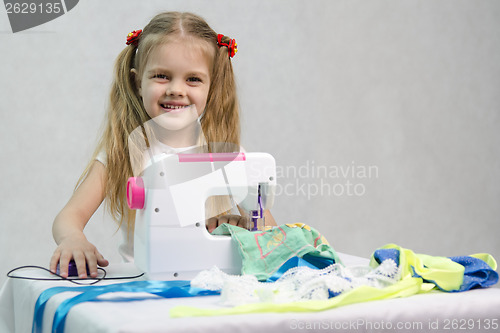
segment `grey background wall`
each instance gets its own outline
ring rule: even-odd
[[[267,151],[275,156],[278,166],[279,184],[276,204],[272,211],[278,223],[304,222],[322,231],[337,251],[367,257],[379,246],[392,242],[421,253],[446,256],[488,252],[500,259],[500,61],[500,2],[492,0],[382,1],[291,0],[287,1],[109,1],[85,0],[59,19],[24,32],[12,34],[5,10],[0,10],[1,71],[0,82],[0,176],[0,284],[9,269],[26,264],[47,265],[55,245],[51,235],[52,220],[71,195],[76,181],[92,153],[104,116],[114,59],[124,46],[126,34],[145,25],[156,13],[166,10],[194,11],[204,17],[215,30],[238,39],[239,52],[233,62],[237,78],[242,110],[243,146],[249,151]],[[120,237],[110,219],[101,208],[91,220],[85,232],[110,261],[121,261],[115,247]]]

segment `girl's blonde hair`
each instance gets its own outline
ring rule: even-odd
[[[229,143],[227,147],[240,147],[240,137],[239,109],[232,66],[226,46],[219,48],[217,44],[217,35],[201,17],[191,13],[167,12],[156,15],[143,30],[137,46],[133,44],[128,45],[117,57],[104,131],[92,158],[78,182],[77,186],[85,179],[96,157],[101,151],[105,151],[107,157],[106,168],[105,191],[107,207],[115,220],[121,225],[125,221],[130,232],[136,213],[129,209],[126,202],[126,180],[133,175],[132,167],[129,154],[128,139],[130,133],[150,119],[144,108],[136,83],[136,77],[130,69],[134,68],[140,78],[151,53],[159,46],[174,38],[183,38],[199,41],[201,46],[206,46],[205,54],[212,58],[211,81],[206,106],[201,121],[201,126],[211,152],[215,149],[210,147],[210,143]]]

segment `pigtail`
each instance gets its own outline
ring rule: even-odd
[[[114,76],[109,98],[109,102],[104,131],[91,160],[80,179],[77,186],[85,179],[97,155],[102,151],[106,151],[106,169],[105,190],[106,205],[111,215],[120,225],[125,221],[128,226],[128,231],[133,230],[133,223],[135,219],[135,211],[130,210],[126,203],[126,187],[127,179],[133,175],[132,165],[137,161],[131,161],[131,156],[138,158],[140,154],[129,152],[135,148],[129,146],[129,136],[132,131],[149,119],[143,107],[136,85],[135,76],[131,71],[134,65],[136,50],[136,45],[128,45],[117,57],[114,69]]]
[[[135,52],[135,47],[129,44],[119,55],[115,64],[115,75],[112,86],[110,95],[108,115],[108,125],[105,132],[106,144],[104,148],[106,152],[107,159],[106,172],[106,184],[105,188],[108,207],[111,214],[121,224],[125,216],[130,218],[132,214],[124,214],[129,209],[126,205],[126,190],[124,184],[126,184],[128,177],[132,176],[132,168],[130,158],[128,142],[128,136],[136,127],[142,123],[141,116],[137,111],[137,107],[141,108],[137,96],[134,76],[131,70],[133,64]]]
[[[234,77],[233,70],[227,47],[219,47],[216,52],[212,76],[212,84],[209,91],[205,114],[202,119],[202,127],[209,145],[209,150],[214,152],[219,151],[224,152],[235,151],[239,151],[240,143],[240,129],[239,108],[236,91],[236,85]]]
[[[128,45],[117,57],[115,65],[115,75],[113,83],[112,90],[110,97],[110,102],[119,105],[117,109],[127,113],[128,115],[132,115],[136,120],[140,120],[140,112],[143,108],[138,93],[135,76],[131,71],[134,66],[136,50],[136,46]]]

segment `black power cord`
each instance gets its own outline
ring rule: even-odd
[[[97,283],[103,280],[110,280],[133,279],[141,277],[146,273],[137,274],[139,275],[130,276],[114,277],[106,278],[107,273],[105,269],[98,267],[97,269],[103,272],[103,276],[94,278],[80,278],[64,277],[56,273],[54,273],[48,269],[41,266],[27,265],[15,268],[11,270],[7,273],[7,277],[11,278],[20,279],[32,280],[47,281],[59,281],[63,280],[71,282],[78,285],[92,285]],[[19,270],[31,268],[40,269],[46,271],[55,276],[60,278],[38,278],[25,276],[13,275],[14,272]],[[90,281],[88,282],[78,282],[80,281]]]

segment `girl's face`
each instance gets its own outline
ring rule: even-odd
[[[210,75],[211,61],[197,41],[181,40],[170,41],[156,48],[149,56],[142,75],[139,79],[138,86],[139,93],[142,98],[146,112],[152,119],[161,115],[161,122],[170,130],[177,130],[185,128],[198,118],[205,109],[210,85]]]

